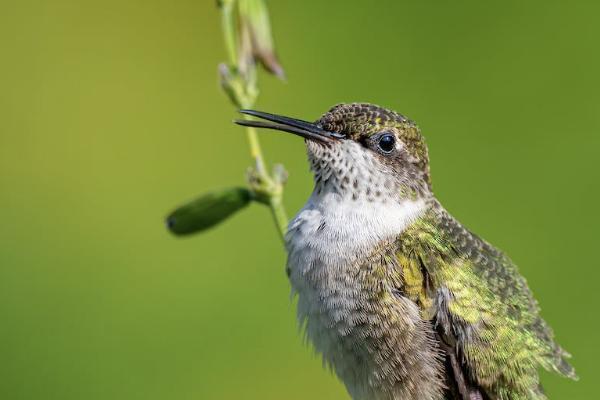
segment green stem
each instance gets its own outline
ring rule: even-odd
[[[287,231],[289,221],[285,209],[283,205],[281,195],[276,197],[271,197],[269,205],[275,222],[279,231],[281,239],[285,242],[285,235]]]
[[[255,128],[251,127],[247,127],[247,137],[251,156],[255,163],[255,167],[259,175],[268,176],[265,168],[262,150],[260,144],[257,133]],[[245,119],[248,119],[247,116],[244,116]]]
[[[221,9],[223,31],[226,50],[228,54],[229,64],[232,65],[237,65],[237,54],[236,35],[237,29],[234,23],[233,9],[235,2],[234,0],[222,0],[219,5]]]
[[[254,169],[256,173],[250,187],[255,191],[255,200],[267,205],[270,209],[280,236],[283,239],[287,230],[288,220],[282,200],[283,182],[270,176],[266,169],[262,151],[256,130],[251,127],[247,127],[247,136],[251,156],[254,162]],[[224,38],[230,66],[236,69],[235,73],[239,74],[241,63],[237,45],[238,29],[236,22],[235,7],[240,0],[221,0],[219,4],[222,12],[222,23]],[[232,91],[230,95],[234,103],[240,105],[244,108],[252,108],[258,92],[256,86],[256,71],[252,65],[249,71],[245,71],[243,94],[238,90]]]

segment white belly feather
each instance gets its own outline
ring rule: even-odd
[[[288,252],[287,266],[293,291],[298,295],[298,316],[300,323],[304,324],[306,335],[323,357],[325,362],[333,367],[355,399],[366,398],[360,380],[369,373],[360,370],[370,368],[368,362],[358,362],[368,355],[358,354],[351,338],[345,336],[353,327],[352,315],[356,312],[360,298],[360,283],[352,279],[352,270],[360,259],[369,255],[378,244],[394,239],[425,210],[424,201],[405,200],[402,204],[394,201],[383,202],[362,200],[354,201],[332,193],[323,193],[319,195],[313,194],[305,206],[291,222],[286,239]],[[415,318],[418,318],[418,310],[414,306]]]

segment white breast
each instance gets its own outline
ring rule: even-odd
[[[346,336],[355,327],[356,319],[351,317],[359,311],[364,300],[360,283],[354,279],[358,261],[372,252],[373,248],[382,242],[393,240],[425,210],[424,201],[384,202],[354,201],[330,192],[319,195],[313,194],[305,206],[291,222],[286,239],[288,251],[288,271],[293,290],[298,296],[298,318],[308,338],[322,355],[325,363],[331,365],[355,399],[368,399],[372,397],[365,382],[370,375],[372,367],[365,361],[361,362],[356,360],[368,360],[367,354],[361,354]]]
[[[305,273],[317,263],[322,268],[339,268],[354,262],[358,257],[367,255],[377,244],[396,237],[425,210],[424,200],[382,201],[353,200],[330,192],[318,195],[313,194],[304,207],[290,223],[286,239],[289,256],[288,265],[292,273]]]

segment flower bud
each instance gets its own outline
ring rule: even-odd
[[[264,0],[239,0],[238,6],[240,22],[240,61],[242,65],[247,62],[250,57],[259,61],[265,69],[276,76],[281,79],[285,79],[284,71],[275,53],[269,17],[267,7]]]
[[[230,188],[222,190],[208,193],[178,208],[167,217],[166,222],[168,229],[173,233],[177,235],[186,235],[205,230],[214,226],[223,221],[236,212],[248,205],[251,200],[251,194],[247,189],[241,188]]]

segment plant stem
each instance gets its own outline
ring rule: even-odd
[[[289,221],[284,207],[283,205],[281,196],[277,197],[272,197],[270,203],[270,207],[273,217],[278,229],[281,238],[285,243],[285,235],[287,231]]]
[[[233,8],[236,2],[232,0],[224,0],[219,3],[221,11],[223,32],[225,41],[225,45],[230,65],[237,65],[237,58],[236,31],[237,29],[235,25]]]
[[[221,11],[224,40],[229,61],[226,73],[224,85],[230,98],[235,105],[244,108],[253,108],[258,93],[256,82],[256,64],[254,60],[250,63],[245,59],[248,55],[238,47],[250,38],[239,36],[249,33],[239,26],[236,20],[236,6],[240,0],[221,0],[219,4]],[[287,230],[288,218],[282,201],[284,179],[283,172],[270,175],[267,170],[256,129],[252,127],[247,127],[247,139],[249,144],[251,156],[254,162],[254,168],[250,174],[249,184],[255,201],[267,205],[270,209],[281,238],[283,239]],[[248,118],[245,114],[243,118]]]
[[[268,206],[270,209],[281,238],[283,241],[287,231],[288,219],[282,199],[283,195],[283,180],[279,177],[273,177],[269,175],[265,167],[262,151],[256,130],[252,127],[247,127],[247,134],[251,155],[255,164],[255,175],[250,183],[251,188],[255,192],[256,200]]]
[[[262,150],[260,144],[257,133],[255,128],[251,127],[247,127],[247,136],[248,142],[250,149],[250,153],[255,163],[255,168],[259,174],[266,174]],[[250,118],[244,115],[245,120]]]
[[[268,174],[265,168],[262,152],[256,129],[252,127],[247,127],[247,134],[251,155],[254,160],[256,173],[258,174],[258,181],[264,183],[267,188],[273,188],[266,191],[267,200],[262,202],[269,206],[275,223],[281,238],[284,241],[289,221],[282,201],[283,189],[283,183],[272,178]]]

